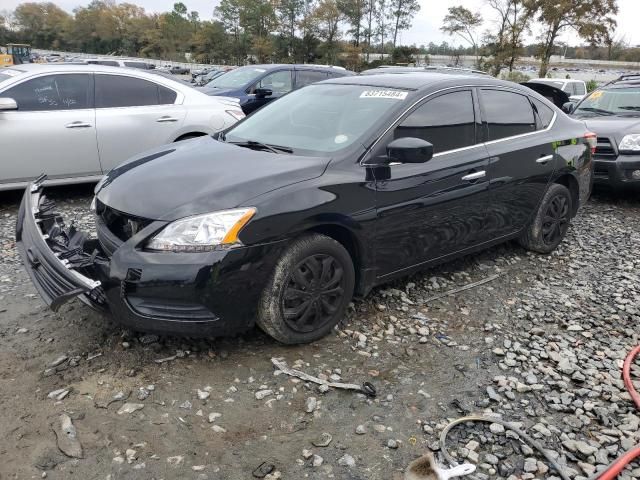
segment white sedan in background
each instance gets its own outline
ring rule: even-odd
[[[24,187],[31,180],[46,172],[48,176],[47,184],[65,184],[97,181],[105,173],[132,156],[153,147],[202,135],[209,135],[228,127],[245,117],[236,99],[209,96],[179,82],[139,70],[95,65],[25,64],[0,70],[0,190],[9,190]]]

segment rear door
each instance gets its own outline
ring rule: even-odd
[[[0,166],[0,182],[6,183],[30,180],[45,173],[51,178],[64,178],[97,175],[101,173],[96,142],[95,115],[92,92],[92,76],[88,73],[57,73],[31,78],[0,92],[0,97],[11,97],[17,102],[18,110],[0,112],[0,147],[2,151]]]
[[[377,217],[376,232],[376,258],[380,276],[384,277],[422,263],[433,261],[478,245],[490,239],[485,228],[489,204],[488,189],[488,160],[480,129],[478,106],[473,89],[462,88],[430,97],[407,114],[379,143],[372,156],[384,155],[388,143],[399,137],[417,137],[428,141],[434,145],[434,157],[425,163],[415,164],[393,164],[388,167],[375,169]]]
[[[525,94],[509,90],[494,88],[484,88],[479,91],[488,141],[486,145],[490,156],[489,167],[491,202],[491,214],[486,228],[494,232],[496,238],[513,234],[520,231],[527,226],[543,196],[554,170],[555,162],[555,150],[554,139],[550,129],[555,118],[555,112],[541,102],[532,100]]]
[[[156,146],[171,142],[177,134],[184,121],[186,114],[185,107],[179,103],[178,92],[148,80],[132,76],[95,73],[95,90],[96,120],[98,147],[101,165],[105,173],[134,155]]]

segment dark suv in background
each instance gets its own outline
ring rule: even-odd
[[[640,185],[640,74],[624,75],[593,92],[573,108],[571,104],[565,105],[564,110],[573,114],[574,118],[584,120],[589,129],[597,134],[597,145],[594,160],[595,165],[594,182],[619,188]]]
[[[355,73],[340,67],[315,65],[279,64],[271,64],[267,65],[254,65],[237,68],[209,82],[202,90],[206,94],[214,96],[221,96],[238,98],[243,111],[247,115],[273,100],[274,100],[291,91],[319,81],[353,75]]]

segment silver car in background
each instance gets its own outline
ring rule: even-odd
[[[31,180],[46,171],[49,185],[97,181],[105,173],[135,154],[160,145],[203,135],[209,135],[228,127],[244,117],[236,99],[209,96],[179,82],[139,70],[95,65],[25,64],[0,70],[0,190],[9,190],[24,187]]]

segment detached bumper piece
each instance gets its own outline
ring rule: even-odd
[[[97,308],[106,309],[106,300],[100,282],[91,278],[97,263],[109,264],[107,260],[101,256],[97,241],[88,239],[88,235],[77,230],[73,224],[67,227],[59,214],[55,212],[55,203],[41,194],[42,182],[47,178],[43,175],[28,186],[21,202],[16,229],[17,248],[28,273],[34,285],[46,304],[55,311],[62,305],[77,296],[83,296],[82,300]]]

